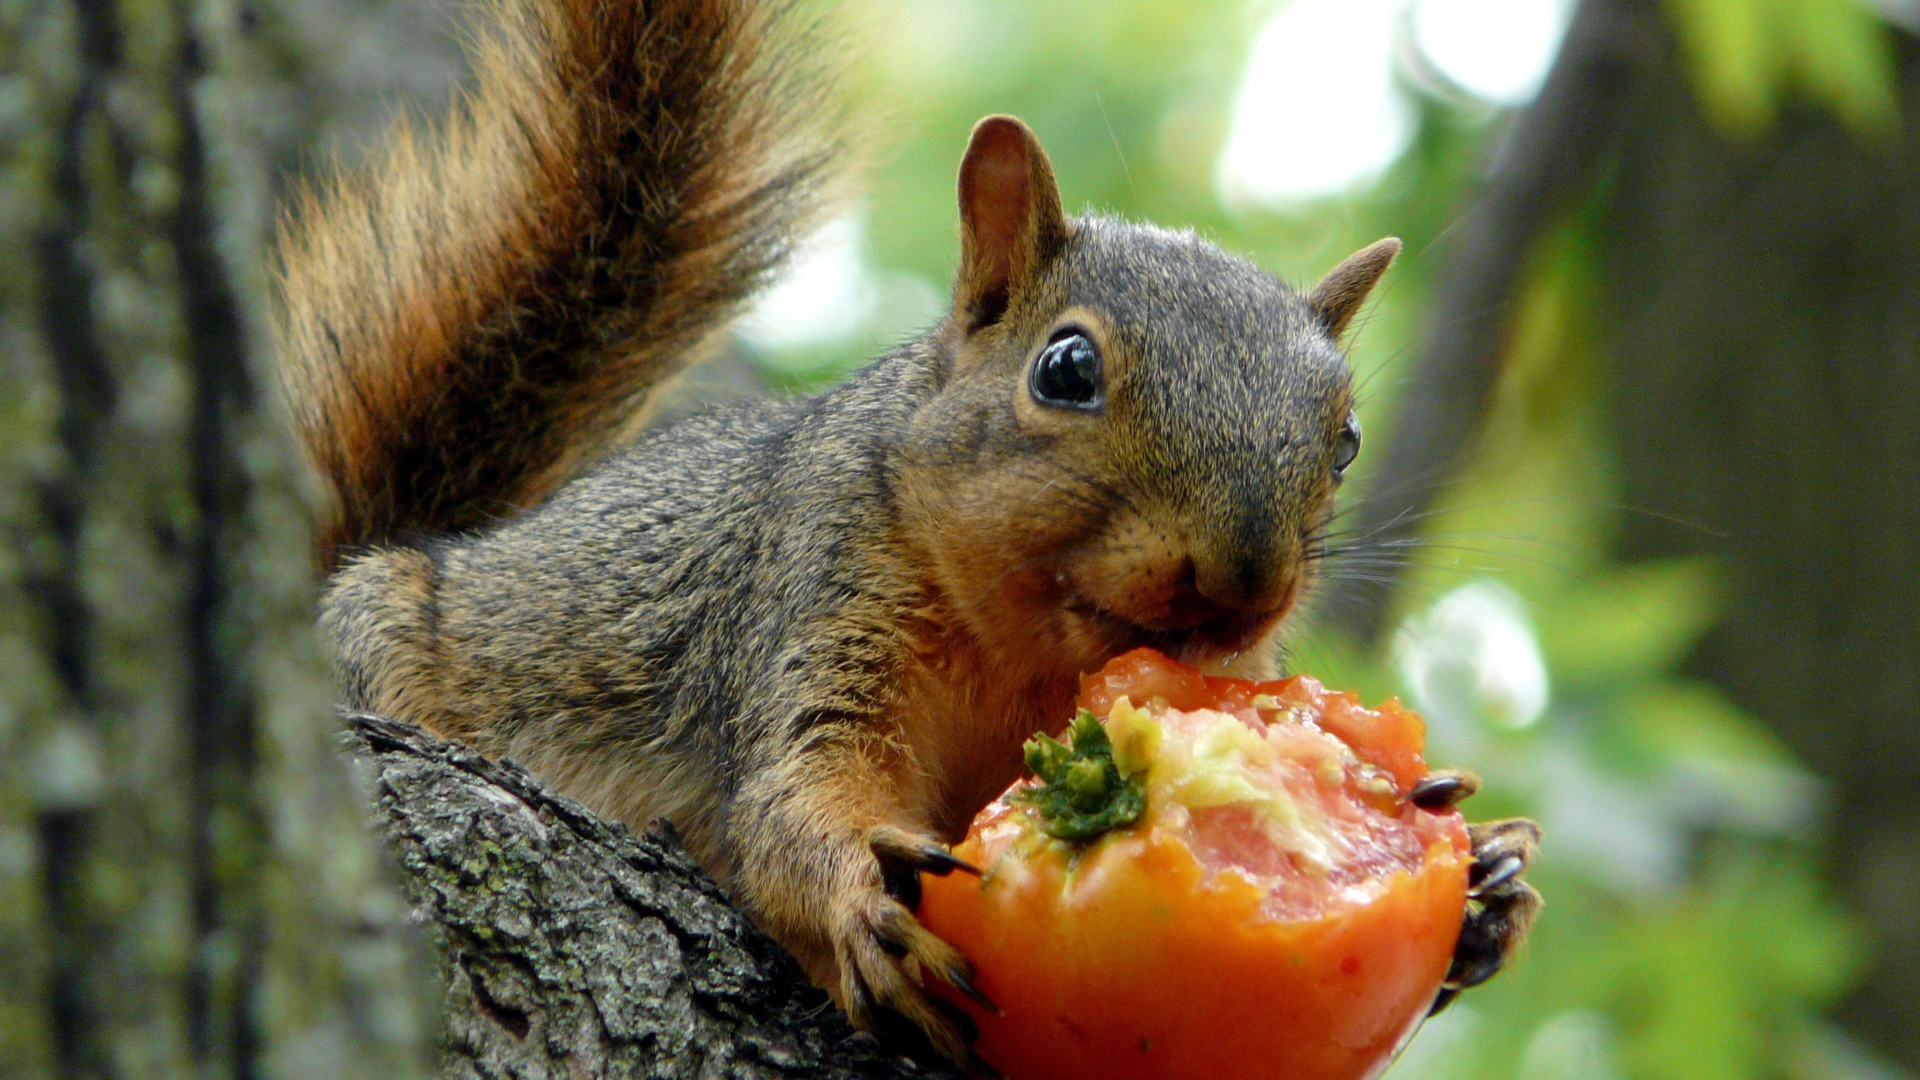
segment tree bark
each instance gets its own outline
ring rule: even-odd
[[[333,743],[332,690],[311,633],[311,534],[302,472],[275,412],[260,317],[267,181],[273,49],[248,29],[247,6],[202,0],[54,0],[0,10],[0,373],[0,841],[0,1074],[12,1077],[255,1077],[404,1078],[428,1071],[434,1030],[428,970]]]
[[[417,913],[438,939],[447,987],[446,1074],[478,1080],[513,1077],[929,1077],[851,1029],[826,995],[811,985],[795,961],[747,920],[685,852],[664,822],[642,836],[599,819],[512,763],[496,761],[397,721],[359,713],[351,718],[350,743],[368,775],[389,844],[404,872]]]
[[[1850,134],[1826,110],[1790,106],[1764,137],[1728,138],[1703,120],[1679,56],[1668,52],[1623,139],[1617,181],[1599,225],[1608,385],[1627,502],[1645,512],[1629,516],[1620,545],[1627,559],[1712,553],[1728,571],[1727,615],[1689,664],[1771,725],[1802,760],[1832,784],[1829,860],[1852,908],[1866,919],[1872,944],[1863,983],[1839,1014],[1845,1025],[1908,1069],[1920,1069],[1920,808],[1913,797],[1920,768],[1920,252],[1920,41],[1901,34],[1901,128],[1876,141]]]

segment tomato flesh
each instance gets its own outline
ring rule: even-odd
[[[1392,702],[1375,711],[1303,677],[1262,683],[1211,678],[1143,649],[1124,655],[1083,682],[1082,705],[1105,720],[1119,759],[1136,760],[1149,793],[1145,818],[1084,845],[1047,838],[1011,790],[981,813],[955,854],[987,869],[984,877],[925,878],[920,918],[973,959],[977,985],[1003,1009],[994,1016],[956,998],[980,1026],[979,1054],[1014,1080],[1093,1077],[1363,1079],[1377,1074],[1424,1014],[1449,965],[1463,912],[1470,855],[1464,824],[1456,812],[1430,813],[1403,801],[1406,792],[1424,773],[1421,720]]]
[[[1428,773],[1422,755],[1425,737],[1425,721],[1394,698],[1371,710],[1363,706],[1355,694],[1331,690],[1305,675],[1267,682],[1207,676],[1152,649],[1143,648],[1124,653],[1081,681],[1080,706],[1104,718],[1116,700],[1124,696],[1140,707],[1155,705],[1184,710],[1208,708],[1231,712],[1250,722],[1259,722],[1253,702],[1264,697],[1312,718],[1322,728],[1344,741],[1359,757],[1390,772],[1403,791]]]

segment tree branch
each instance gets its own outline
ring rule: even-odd
[[[1355,512],[1354,533],[1367,546],[1408,538],[1426,509],[1464,463],[1481,431],[1506,350],[1512,300],[1524,261],[1538,236],[1558,221],[1569,204],[1589,191],[1621,126],[1637,84],[1658,55],[1661,41],[1657,3],[1652,0],[1584,0],[1577,10],[1559,54],[1539,95],[1514,121],[1477,199],[1451,230],[1436,281],[1427,345],[1410,375],[1386,452]],[[1337,582],[1324,608],[1339,626],[1365,642],[1375,640],[1383,628],[1392,581]]]
[[[682,849],[669,824],[659,823],[644,836],[599,819],[511,762],[495,761],[409,725],[369,714],[350,715],[350,749],[368,774],[380,817],[419,918],[434,928],[447,981],[446,1074],[452,1077],[818,1077],[822,1078],[930,1076],[852,1029],[826,995],[811,985],[795,961],[750,922]]]

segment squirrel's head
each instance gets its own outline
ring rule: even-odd
[[[946,369],[942,390],[914,417],[904,489],[910,526],[925,533],[943,594],[994,640],[1006,640],[1009,619],[1031,628],[1030,645],[1087,670],[1119,650],[1148,643],[1217,670],[1256,674],[1272,662],[1273,637],[1306,588],[1337,489],[1359,446],[1352,379],[1338,340],[1400,247],[1386,239],[1350,257],[1307,294],[1191,235],[1099,217],[1066,220],[1048,160],[1031,131],[1012,117],[990,117],[976,126],[958,177],[963,245],[951,313],[938,332]]]

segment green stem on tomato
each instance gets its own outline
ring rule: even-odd
[[[1141,777],[1124,775],[1114,762],[1112,745],[1103,726],[1093,714],[1082,709],[1070,724],[1070,745],[1042,733],[1028,740],[1024,745],[1025,762],[1042,783],[1021,790],[1013,799],[1030,808],[1043,832],[1057,839],[1084,843],[1138,820],[1146,810],[1146,792]]]

